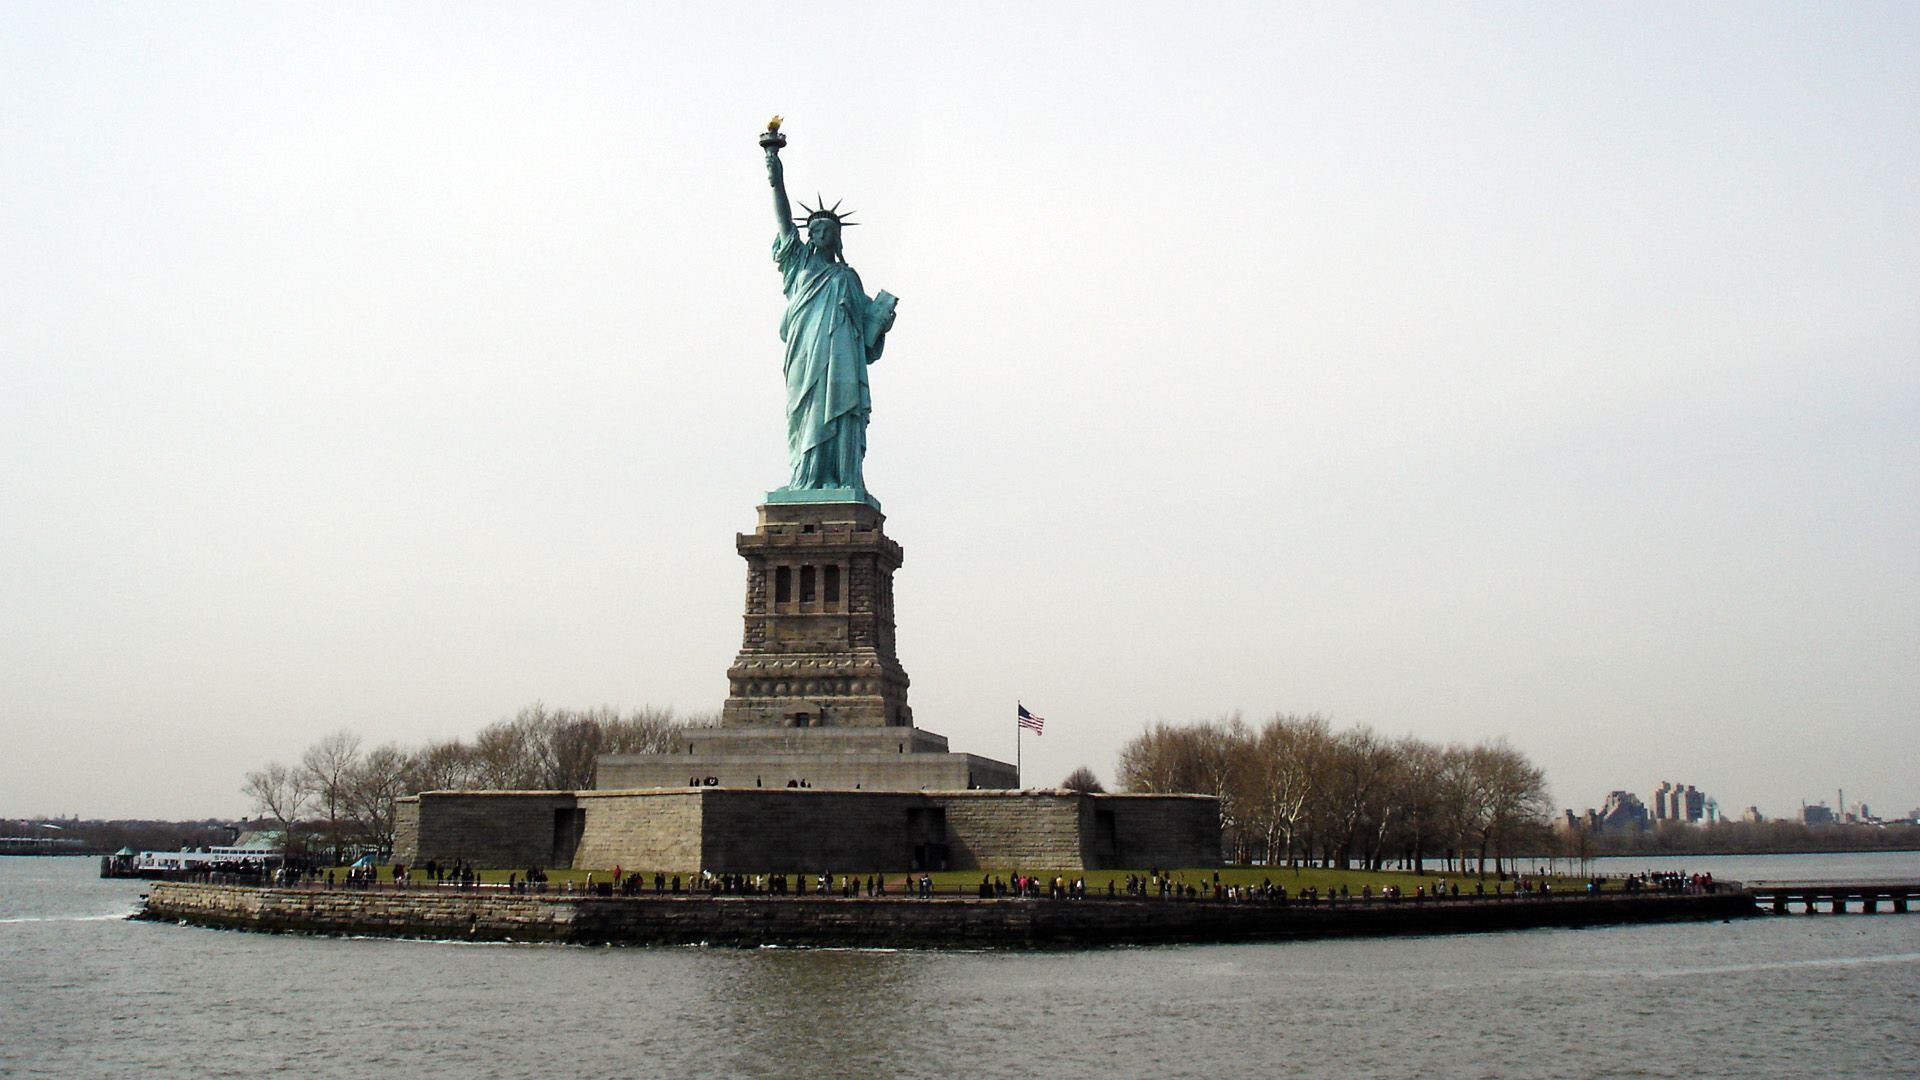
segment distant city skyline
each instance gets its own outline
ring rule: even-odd
[[[1762,820],[1802,820],[1810,824],[1831,822],[1838,823],[1920,822],[1920,807],[1903,813],[1874,813],[1868,800],[1846,800],[1844,787],[1836,789],[1831,807],[1825,799],[1801,799],[1787,811],[1763,812],[1759,803],[1750,803],[1731,814],[1713,795],[1690,786],[1663,780],[1652,788],[1649,804],[1640,800],[1640,792],[1625,788],[1612,789],[1600,802],[1582,809],[1568,804],[1562,811],[1562,816],[1573,815],[1603,822],[1619,816],[1637,818],[1651,824],[1667,821],[1694,824],[1720,820],[1752,820],[1757,812]],[[1815,820],[1806,815],[1815,809],[1826,815]]]
[[[1877,807],[1920,805],[1920,289],[1920,9],[1902,5],[1514,6],[1475,9],[1021,8],[976,11],[756,4],[673,14],[598,6],[315,9],[214,3],[180,7],[6,6],[0,19],[0,531],[0,814],[183,818],[244,815],[243,774],[340,728],[407,745],[471,733],[526,706],[718,709],[740,635],[741,564],[732,543],[785,473],[778,286],[758,132],[783,113],[788,182],[860,209],[847,252],[867,283],[902,298],[874,386],[865,478],[909,558],[897,576],[898,646],[915,719],[962,751],[1011,759],[1016,699],[1049,719],[1022,747],[1027,778],[1050,784],[1084,763],[1111,781],[1118,747],[1150,722],[1312,713],[1443,744],[1505,738],[1544,769],[1558,807],[1679,777],[1731,807],[1778,813],[1839,787]]]

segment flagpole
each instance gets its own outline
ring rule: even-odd
[[[1023,790],[1022,749],[1022,741],[1023,729],[1017,719],[1016,724],[1016,787]]]

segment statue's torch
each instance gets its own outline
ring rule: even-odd
[[[779,132],[783,118],[777,115],[770,119],[765,130],[759,137],[759,145],[764,149],[776,151],[784,147],[787,141],[784,135]]]

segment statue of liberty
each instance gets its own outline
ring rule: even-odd
[[[796,219],[787,195],[779,151],[785,144],[776,116],[761,138],[779,229],[772,248],[788,303],[779,328],[784,345],[790,477],[784,488],[769,495],[769,501],[873,501],[866,491],[862,471],[871,401],[866,367],[881,358],[886,334],[894,322],[896,298],[884,291],[869,299],[856,272],[844,261],[842,229],[856,224],[822,200]],[[805,224],[806,238],[801,240],[795,224]]]

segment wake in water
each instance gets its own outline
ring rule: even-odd
[[[1541,968],[1528,972],[1512,973],[1511,978],[1530,978],[1542,981],[1561,981],[1591,979],[1606,980],[1642,980],[1704,977],[1831,968],[1861,967],[1920,963],[1920,952],[1903,952],[1869,956],[1819,957],[1801,959],[1661,968],[1619,967],[1598,967],[1582,969]],[[1450,989],[1465,989],[1467,984],[1449,984]]]
[[[1920,951],[1872,956],[1813,958],[1797,960],[1695,967],[1632,973],[1641,977],[1652,978],[1689,977],[1704,975],[1737,974],[1817,968],[1849,967],[1886,964],[1920,963]]]
[[[29,916],[0,918],[0,925],[6,924],[121,921],[129,919],[138,913],[138,907],[123,912],[99,915],[81,916],[60,915],[56,916]]]

